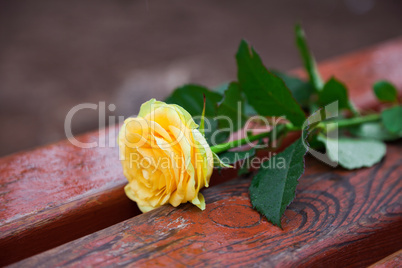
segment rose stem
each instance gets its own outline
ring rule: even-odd
[[[361,125],[359,124],[370,122],[374,122],[380,120],[381,116],[378,114],[372,114],[364,116],[355,117],[348,119],[335,120],[325,121],[318,124],[317,127],[318,128],[325,130],[326,125],[332,123],[338,123],[333,127],[342,128],[352,126]],[[245,137],[245,138],[221,144],[216,145],[211,147],[212,151],[217,154],[228,150],[233,148],[238,147],[257,140],[268,137],[275,132],[271,131]],[[291,124],[285,124],[283,125],[279,125],[276,130],[277,134],[277,138],[286,133],[290,131],[299,131],[302,129]],[[329,132],[334,129],[328,129],[325,131]]]
[[[275,133],[275,131],[270,131],[254,135],[250,135],[242,139],[236,140],[229,142],[221,144],[216,145],[211,147],[212,152],[216,153],[217,154],[228,150],[233,148],[238,147],[257,140],[268,137]],[[285,133],[289,131],[294,131],[299,130],[301,129],[295,129],[293,126],[289,125],[278,125],[280,126],[276,127],[277,138]]]

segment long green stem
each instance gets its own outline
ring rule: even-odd
[[[242,139],[236,140],[229,142],[221,144],[211,147],[212,152],[216,153],[217,154],[228,150],[232,148],[238,147],[244,145],[249,142],[252,142],[259,139],[268,137],[272,133],[268,132],[264,132],[256,135],[252,135]]]
[[[289,123],[285,125],[279,125],[273,130],[254,135],[251,135],[241,139],[232,141],[214,146],[210,147],[212,151],[217,154],[228,150],[237,147],[242,146],[246,144],[263,138],[270,137],[274,134],[276,134],[276,139],[290,131],[299,131],[302,129],[299,127],[295,127]],[[380,120],[381,117],[380,114],[371,114],[371,115],[349,118],[351,119],[345,119],[325,121],[318,124],[317,127],[328,132],[334,130],[326,128],[326,125],[334,123],[338,123],[332,127],[335,128],[341,128],[359,125],[363,123],[370,122],[374,122]]]
[[[337,125],[334,125],[333,128],[342,128],[347,127],[354,126],[369,122],[374,122],[380,120],[381,118],[380,114],[372,114],[364,116],[356,117],[355,117],[348,119],[333,120],[329,121],[322,122],[317,126],[320,128],[324,130],[326,129],[325,126],[332,123],[337,123]],[[332,128],[325,131],[329,132],[333,130],[333,129]]]
[[[356,117],[348,119],[344,119],[337,121],[338,125],[338,127],[342,128],[343,127],[353,126],[368,122],[371,122],[380,120],[381,117],[380,114],[372,114],[370,115],[363,116],[359,117]]]
[[[296,42],[306,70],[309,76],[309,79],[315,91],[318,92],[322,90],[324,85],[323,81],[319,72],[316,65],[316,62],[308,47],[307,41],[303,30],[300,25],[296,25],[295,29],[296,37]]]
[[[293,126],[289,125],[280,125],[273,130],[254,135],[251,135],[246,137],[242,139],[236,140],[229,142],[221,144],[216,145],[211,147],[212,152],[216,153],[217,154],[228,150],[237,147],[239,147],[248,143],[268,137],[273,136],[271,135],[276,134],[276,138],[282,136],[285,132],[290,131],[301,130],[299,129],[295,129]]]

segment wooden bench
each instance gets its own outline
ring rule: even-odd
[[[299,266],[370,265],[401,249],[402,233],[402,165],[401,142],[389,143],[387,156],[381,163],[371,168],[354,171],[329,168],[309,157],[305,173],[300,181],[296,200],[287,210],[282,220],[284,231],[270,224],[251,208],[248,196],[250,177],[232,179],[235,173],[229,170],[220,175],[216,171],[212,179],[215,185],[203,191],[208,207],[202,212],[190,205],[182,205],[177,208],[166,206],[145,214],[140,214],[135,204],[125,197],[123,187],[126,183],[117,154],[117,148],[80,149],[65,141],[45,147],[0,158],[0,265],[12,264],[19,266],[83,266],[128,264],[132,265],[219,266],[224,265]],[[325,78],[334,75],[349,86],[352,98],[359,107],[374,108],[377,102],[371,91],[371,84],[378,79],[388,79],[402,90],[402,38],[381,45],[320,64],[320,69]],[[99,139],[107,139],[109,130],[117,133],[118,127],[109,127],[104,135],[94,132],[81,136],[80,141],[94,141]],[[303,76],[297,69],[296,74]]]

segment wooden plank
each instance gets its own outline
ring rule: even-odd
[[[141,213],[135,203],[130,200],[125,196],[123,188],[127,182],[122,173],[121,165],[118,159],[118,148],[102,148],[84,149],[76,147],[65,141],[46,147],[5,157],[0,160],[0,266],[14,262],[110,226]],[[211,186],[235,177],[236,172],[231,170],[215,175]],[[96,131],[79,137],[81,142],[90,142],[98,140],[100,134]],[[110,131],[118,131],[118,127],[111,127],[106,130],[105,136],[108,137]]]
[[[0,266],[13,262],[104,228],[136,215],[140,213],[135,204],[124,197],[123,188],[126,183],[118,159],[118,153],[117,148],[105,148],[83,149],[75,147],[66,140],[37,150],[16,154],[0,159]],[[96,141],[99,136],[98,132],[93,132],[79,137],[82,142]],[[113,127],[107,131],[118,131]]]
[[[0,159],[0,266],[24,258],[111,225],[138,214],[135,205],[125,197],[122,188],[126,182],[122,174],[121,167],[117,157],[117,148],[80,149],[64,141],[59,143],[31,151],[19,153]],[[402,88],[402,77],[396,74],[401,73],[402,51],[402,39],[398,39],[373,48],[324,63],[320,68],[325,78],[333,74],[351,87],[353,97],[358,104],[372,103],[375,97],[370,91],[371,83],[378,79],[387,78]],[[99,132],[93,132],[80,137],[80,141],[93,141],[99,138]],[[229,172],[220,177],[215,174],[212,180],[214,184],[230,178],[235,174]],[[101,139],[107,139],[108,131],[117,131],[112,126]]]
[[[188,204],[175,208],[168,206],[138,216],[95,233],[17,263],[13,266],[33,267],[76,266],[106,266],[131,265],[136,267],[160,265],[175,266],[249,266],[257,264],[264,267],[317,266],[323,267],[344,266],[356,267],[370,264],[399,249],[402,238],[402,176],[402,141],[388,146],[388,156],[379,164],[374,167],[350,172],[340,169],[332,169],[313,159],[307,159],[307,173],[301,178],[295,203],[291,204],[282,220],[283,230],[270,224],[252,209],[248,195],[249,179],[237,179],[211,188],[204,191],[208,208],[203,212]]]
[[[374,264],[369,266],[369,268],[397,268],[402,266],[402,250],[400,250]]]

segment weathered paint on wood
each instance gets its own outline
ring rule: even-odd
[[[401,204],[402,182],[401,178],[402,170],[401,142],[387,146],[388,152],[387,157],[374,167],[351,172],[340,169],[333,169],[326,167],[316,160],[309,158],[307,162],[307,172],[300,180],[296,199],[287,210],[282,220],[283,230],[273,226],[252,209],[248,196],[249,178],[238,179],[207,189],[203,192],[208,206],[204,212],[192,205],[188,204],[175,208],[168,206],[146,213],[46,252],[19,262],[15,266],[33,267],[76,266],[107,266],[130,265],[137,267],[160,265],[179,266],[251,266],[255,264],[266,267],[274,266],[281,267],[299,266],[304,267],[316,266],[327,267],[361,266],[371,264],[399,249],[402,241],[402,208]]]
[[[399,250],[393,254],[379,261],[374,264],[369,266],[369,268],[398,268],[402,266],[402,250]]]
[[[128,200],[121,189],[126,182],[122,174],[121,167],[117,157],[117,148],[80,149],[64,141],[42,148],[16,154],[0,159],[0,265],[21,259],[114,224],[138,214],[135,204]],[[364,51],[348,55],[322,64],[320,68],[325,78],[334,75],[351,87],[351,96],[359,106],[371,107],[376,101],[370,89],[372,83],[378,79],[389,79],[402,89],[402,64],[402,38]],[[98,131],[80,137],[81,141],[98,141]],[[232,177],[236,173],[230,172],[219,178],[215,175],[212,179],[216,183]],[[108,130],[116,131],[115,127]],[[107,135],[100,138],[107,139]]]

